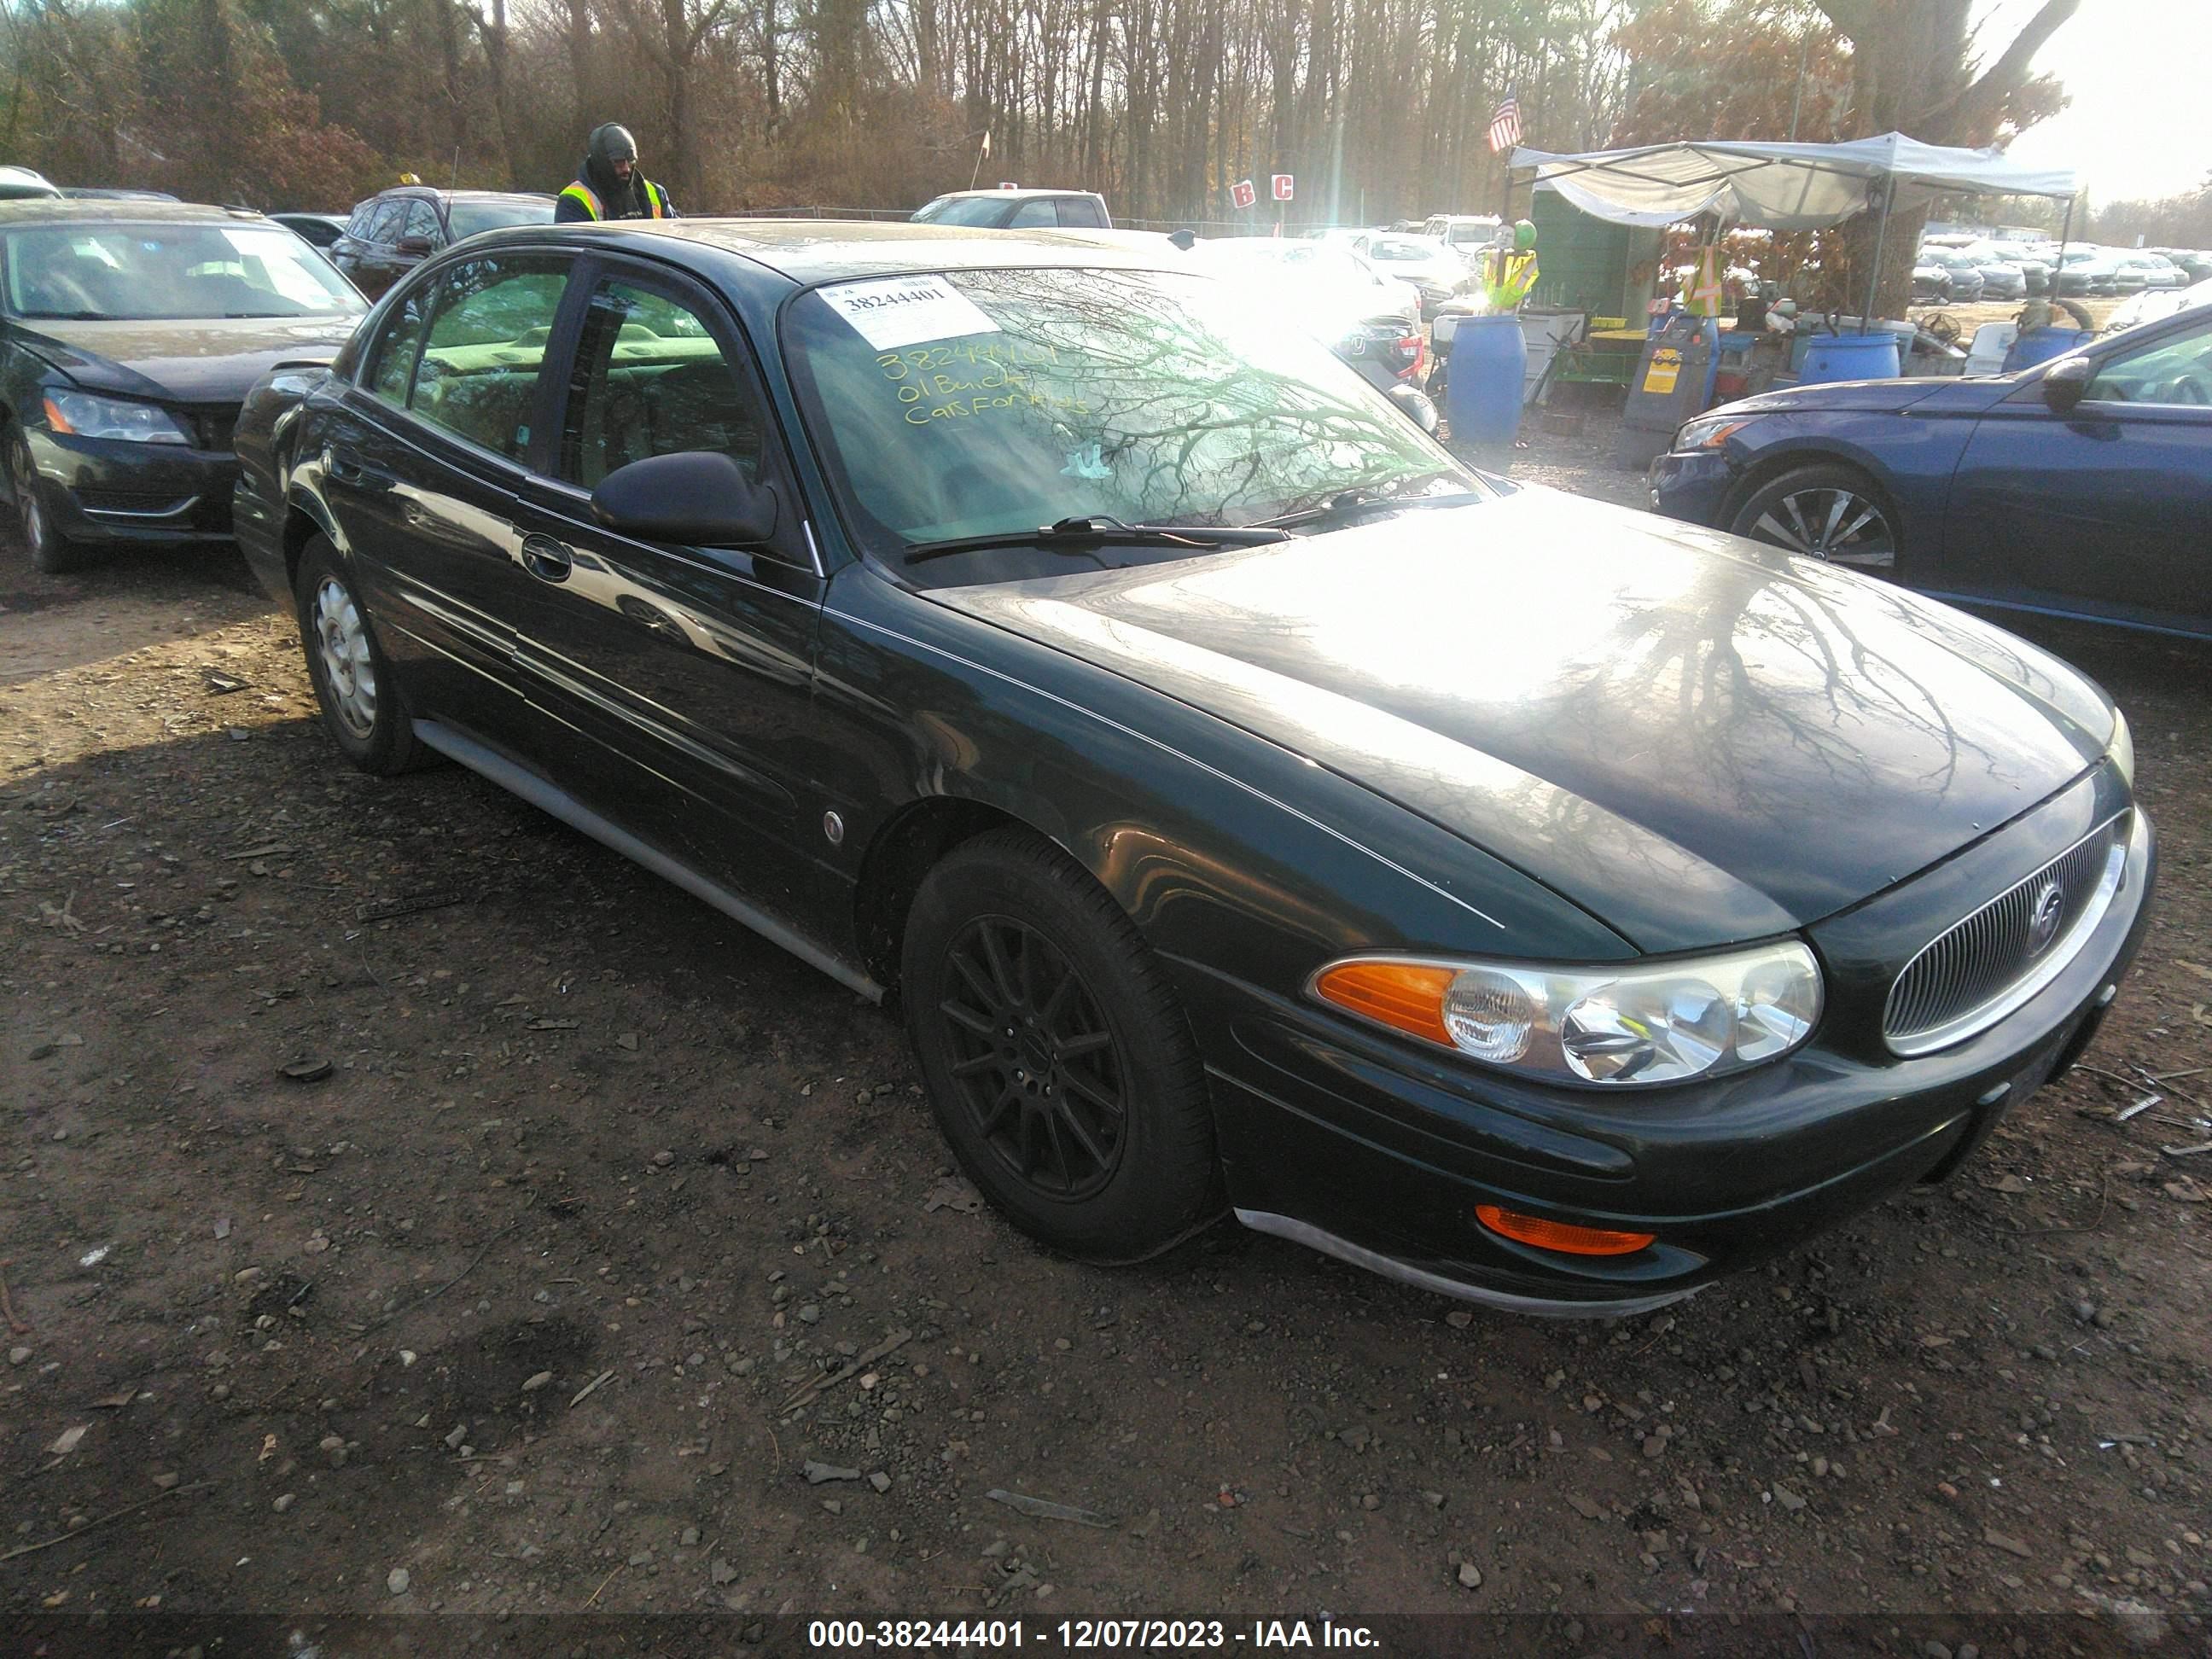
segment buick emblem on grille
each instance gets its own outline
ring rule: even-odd
[[[2027,948],[2029,957],[2038,956],[2051,944],[2058,931],[2064,908],[2064,894],[2058,882],[2051,880],[2044,884],[2034,899],[2028,925]]]

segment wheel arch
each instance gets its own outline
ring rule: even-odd
[[[331,542],[341,558],[350,563],[344,541],[337,531],[325,507],[307,492],[296,490],[289,496],[283,525],[281,545],[287,590],[296,588],[299,568],[307,544],[319,533]]]
[[[907,921],[914,900],[929,871],[961,844],[996,830],[1018,827],[1057,846],[1060,844],[1012,811],[967,797],[935,794],[902,805],[875,833],[864,853],[854,901],[854,936],[868,975],[879,984],[896,991]]]

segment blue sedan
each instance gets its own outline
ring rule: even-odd
[[[1735,403],[1686,423],[1650,471],[1650,500],[1656,511],[1836,562],[1878,571],[1923,592],[1970,604],[2061,615],[2200,637],[2212,637],[2212,309],[2200,309],[2124,331],[2034,368],[1994,380],[1900,380],[1803,386]]]

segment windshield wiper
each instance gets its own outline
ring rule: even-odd
[[[1387,495],[1368,488],[1359,487],[1338,492],[1322,505],[1263,521],[1266,526],[1286,529],[1308,527],[1318,524],[1348,521],[1367,513],[1462,505],[1488,499],[1476,491],[1460,491],[1429,495]]]
[[[908,564],[971,550],[1029,546],[1048,551],[1089,553],[1102,544],[1183,547],[1197,550],[1273,544],[1289,539],[1287,531],[1271,526],[1237,526],[1130,524],[1108,515],[1096,514],[1066,518],[1033,530],[1010,530],[915,544],[902,556]]]

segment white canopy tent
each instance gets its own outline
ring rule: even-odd
[[[2066,198],[2069,220],[2061,240],[2070,239],[2071,200],[2079,187],[2072,170],[2031,167],[2014,161],[1997,150],[1933,146],[1893,131],[1879,137],[1829,144],[1725,141],[1682,142],[1571,155],[1517,148],[1510,159],[1514,168],[1534,170],[1534,187],[1553,189],[1579,210],[1611,222],[1658,228],[1711,211],[1725,222],[1779,230],[1822,229],[1873,208],[1883,216],[1875,254],[1877,281],[1888,215],[1900,200],[1912,206],[1944,192]]]

